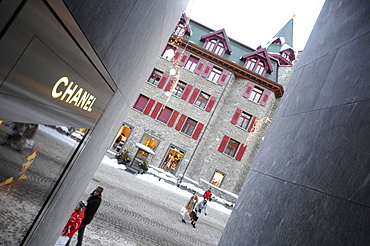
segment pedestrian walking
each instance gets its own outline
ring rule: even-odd
[[[205,199],[211,201],[212,195],[211,186],[209,189],[204,192],[203,197]]]
[[[86,208],[86,203],[82,201],[80,201],[75,208],[74,211],[70,217],[63,230],[55,245],[56,246],[65,246],[68,241],[75,233],[78,230],[82,223],[84,216],[84,212]]]
[[[87,204],[85,212],[85,215],[81,225],[78,230],[78,234],[77,238],[78,242],[77,242],[76,246],[81,246],[82,244],[85,228],[92,220],[100,205],[102,200],[102,196],[103,188],[99,186],[91,193],[89,198],[87,200]],[[66,245],[67,246],[69,246],[71,239],[72,238],[70,238]]]
[[[203,201],[198,203],[195,208],[195,215],[193,219],[192,220],[191,224],[192,224],[194,228],[196,228],[195,224],[196,224],[198,220],[201,215],[202,211],[203,211],[205,216],[207,216],[208,212],[207,214],[207,201],[205,198]]]
[[[181,213],[182,217],[182,222],[186,223],[185,217],[186,218],[191,216],[189,215],[193,212],[194,208],[198,202],[199,199],[197,195],[196,196],[195,192],[186,204],[185,207],[183,207],[180,213]]]

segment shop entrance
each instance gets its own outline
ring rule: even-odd
[[[147,134],[144,134],[142,139],[140,143],[136,143],[135,145],[138,149],[132,162],[131,163],[130,167],[140,172],[142,168],[145,172],[147,170],[149,166],[150,156],[155,154],[155,152],[154,152],[157,147],[159,143],[159,139],[153,137]]]
[[[160,167],[164,170],[173,174],[175,173],[180,163],[185,152],[181,150],[174,146],[170,146]]]

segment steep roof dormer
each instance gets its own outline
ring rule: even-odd
[[[204,48],[220,56],[222,56],[227,52],[230,54],[232,52],[228,36],[226,34],[225,29],[220,29],[220,30],[212,32],[201,37],[201,41],[204,41],[203,49]]]
[[[173,34],[180,37],[184,36],[186,34],[191,35],[191,29],[189,23],[190,19],[191,18],[187,17],[185,13],[183,13],[175,29]]]
[[[240,58],[243,59],[241,60],[245,59],[244,67],[263,76],[264,74],[265,76],[266,72],[270,73],[273,71],[273,67],[266,49],[262,48],[244,56]]]
[[[270,56],[278,60],[280,65],[291,66],[293,61],[295,60],[295,53],[292,47],[293,43],[293,18],[292,18],[285,24],[277,34],[273,37],[271,41],[267,43],[266,48]]]

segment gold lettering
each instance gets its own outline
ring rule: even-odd
[[[77,106],[77,102],[78,103],[80,98],[83,91],[83,88],[81,87],[69,102],[70,103],[75,102],[74,106]]]
[[[84,110],[88,110],[90,103],[91,105],[92,99],[95,97],[92,95],[90,95],[86,103],[83,108]]]
[[[58,86],[62,83],[64,83],[64,86],[67,86],[68,84],[68,79],[67,77],[63,77],[59,79],[55,84],[52,90],[52,96],[53,98],[57,98],[61,96],[64,93],[60,91],[58,92],[57,93]]]
[[[69,95],[67,99],[66,100],[67,104],[68,103],[76,89],[77,89],[78,85],[74,85],[76,86],[72,89],[70,88],[73,86],[74,82],[72,81],[71,81],[64,93],[62,97],[61,96],[61,100],[65,100],[63,99],[67,96],[65,95]]]
[[[57,81],[52,89],[52,90],[51,94],[53,98],[57,98],[61,97],[60,100],[65,100],[66,103],[74,103],[74,106],[78,107],[89,112],[93,111],[92,107],[97,98],[93,96],[93,95],[83,89],[82,87],[77,90],[79,86],[72,81],[69,81],[68,77],[62,77]],[[66,88],[65,89],[63,94],[63,91],[59,87],[62,83]]]
[[[92,111],[92,106],[94,103],[96,99],[96,98],[95,96],[91,103],[87,111],[90,112]]]
[[[87,91],[85,91],[78,104],[77,103],[77,107],[83,108],[83,107],[85,104],[87,100],[90,95]],[[81,107],[80,105],[81,103]]]

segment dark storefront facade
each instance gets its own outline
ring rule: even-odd
[[[129,102],[131,98],[116,94],[121,85],[112,72],[106,69],[107,65],[95,51],[100,47],[93,47],[78,23],[69,8],[63,1],[49,1],[31,0],[29,1],[0,1],[0,26],[1,30],[0,49],[0,211],[1,225],[0,229],[1,241],[7,245],[52,245],[72,208],[87,185],[103,156],[104,150],[112,147],[107,139],[112,139],[117,132],[112,131],[103,114],[113,112],[122,119],[126,111],[108,105],[113,101],[125,100]],[[168,34],[186,5],[184,0],[177,8],[177,15],[173,15]],[[80,7],[87,3],[82,1],[73,3],[71,7]],[[122,147],[125,139],[121,139],[114,148]],[[108,122],[113,125],[123,121],[114,119]],[[130,3],[117,3],[123,9]],[[130,132],[129,127],[122,130],[121,134]],[[85,157],[94,152],[93,157]],[[45,236],[45,228],[49,229]],[[159,45],[160,38],[155,43]],[[65,194],[66,189],[71,194]],[[82,175],[84,179],[78,180]],[[120,58],[123,63],[125,58]]]

